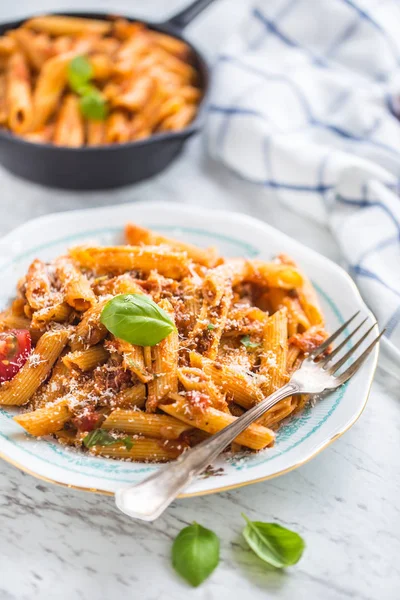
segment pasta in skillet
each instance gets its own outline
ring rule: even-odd
[[[264,397],[283,385],[308,352],[327,338],[323,318],[313,286],[291,259],[283,255],[272,261],[221,258],[215,248],[202,249],[129,223],[125,229],[126,245],[103,247],[74,246],[67,254],[47,264],[36,258],[31,264],[25,277],[19,281],[17,298],[0,316],[0,404],[24,406],[26,411],[13,418],[32,436],[54,435],[62,443],[84,448],[96,455],[135,461],[167,461],[226,426]],[[302,409],[308,398],[296,396],[280,402],[237,437],[230,450],[260,450],[273,445],[276,430],[285,418]]]
[[[51,15],[32,18],[0,37],[0,125],[31,142],[46,143],[69,147],[96,146],[140,140],[157,133],[184,129],[195,118],[202,93],[199,74],[194,66],[192,53],[188,45],[182,40],[148,28],[142,23],[111,17],[107,20]]]

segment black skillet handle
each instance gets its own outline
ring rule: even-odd
[[[182,30],[199,14],[210,4],[215,0],[195,0],[182,10],[169,19],[165,24],[177,30]]]

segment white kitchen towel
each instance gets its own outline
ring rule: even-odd
[[[259,0],[238,33],[225,44],[215,66],[207,126],[207,140],[211,155],[223,162],[240,176],[265,188],[293,209],[329,225],[339,243],[349,270],[365,299],[386,331],[383,347],[392,364],[386,366],[400,374],[400,199],[398,194],[400,170],[400,62],[400,3],[394,0]]]

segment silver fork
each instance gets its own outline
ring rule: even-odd
[[[352,364],[339,374],[335,375],[350,359],[376,326],[375,322],[342,357],[333,362],[334,358],[344,349],[351,338],[362,328],[368,319],[364,319],[358,326],[353,329],[337,347],[328,354],[324,354],[329,347],[345,330],[360,313],[357,312],[324,342],[307,356],[299,370],[295,371],[289,382],[249,410],[231,424],[198,445],[184,453],[175,461],[163,467],[140,483],[117,490],[115,497],[117,507],[129,516],[147,521],[154,521],[196,476],[203,472],[232,441],[251,424],[277,403],[289,396],[301,394],[317,394],[338,388],[354,375],[366,359],[385,331],[377,335]]]

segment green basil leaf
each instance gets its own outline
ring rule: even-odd
[[[250,547],[260,559],[277,568],[283,568],[297,563],[300,559],[303,553],[305,546],[305,542],[299,534],[274,523],[266,523],[255,521],[250,521],[243,513],[242,515],[247,524],[243,531],[243,535]]]
[[[246,335],[242,337],[240,341],[245,347],[251,349],[259,347],[261,345],[260,343],[252,342],[249,335]]]
[[[97,445],[110,445],[116,443],[118,440],[112,437],[106,430],[99,428],[94,430],[87,434],[83,440],[84,445],[88,448]]]
[[[101,121],[106,119],[108,114],[108,106],[106,100],[98,90],[89,86],[80,88],[80,93],[84,93],[83,94],[80,100],[80,109],[83,116],[87,119],[97,121]]]
[[[125,446],[128,451],[132,449],[133,446],[133,442],[130,437],[126,437],[122,439],[122,443],[123,442]]]
[[[73,59],[69,63],[67,72],[68,82],[71,88],[75,91],[79,93],[79,88],[80,88],[89,82],[93,75],[93,69],[90,63],[86,57],[82,56],[78,56]]]
[[[210,530],[194,522],[193,524],[185,528],[178,534],[173,543],[172,550],[172,562],[173,566],[178,573],[194,587],[199,586],[214,570],[219,562],[220,544],[218,536]]]
[[[87,82],[80,84],[75,91],[81,96],[85,96],[87,95],[99,93],[99,92],[96,87],[91,84],[92,83],[85,83]]]
[[[143,346],[154,346],[169,335],[172,331],[177,330],[169,315],[152,300],[145,295],[135,294],[123,294],[115,297],[108,302],[103,309],[101,316],[101,323],[116,337],[124,340],[132,344]]]
[[[214,330],[215,328],[216,327],[212,324],[210,322],[207,326],[207,329],[210,330]]]

